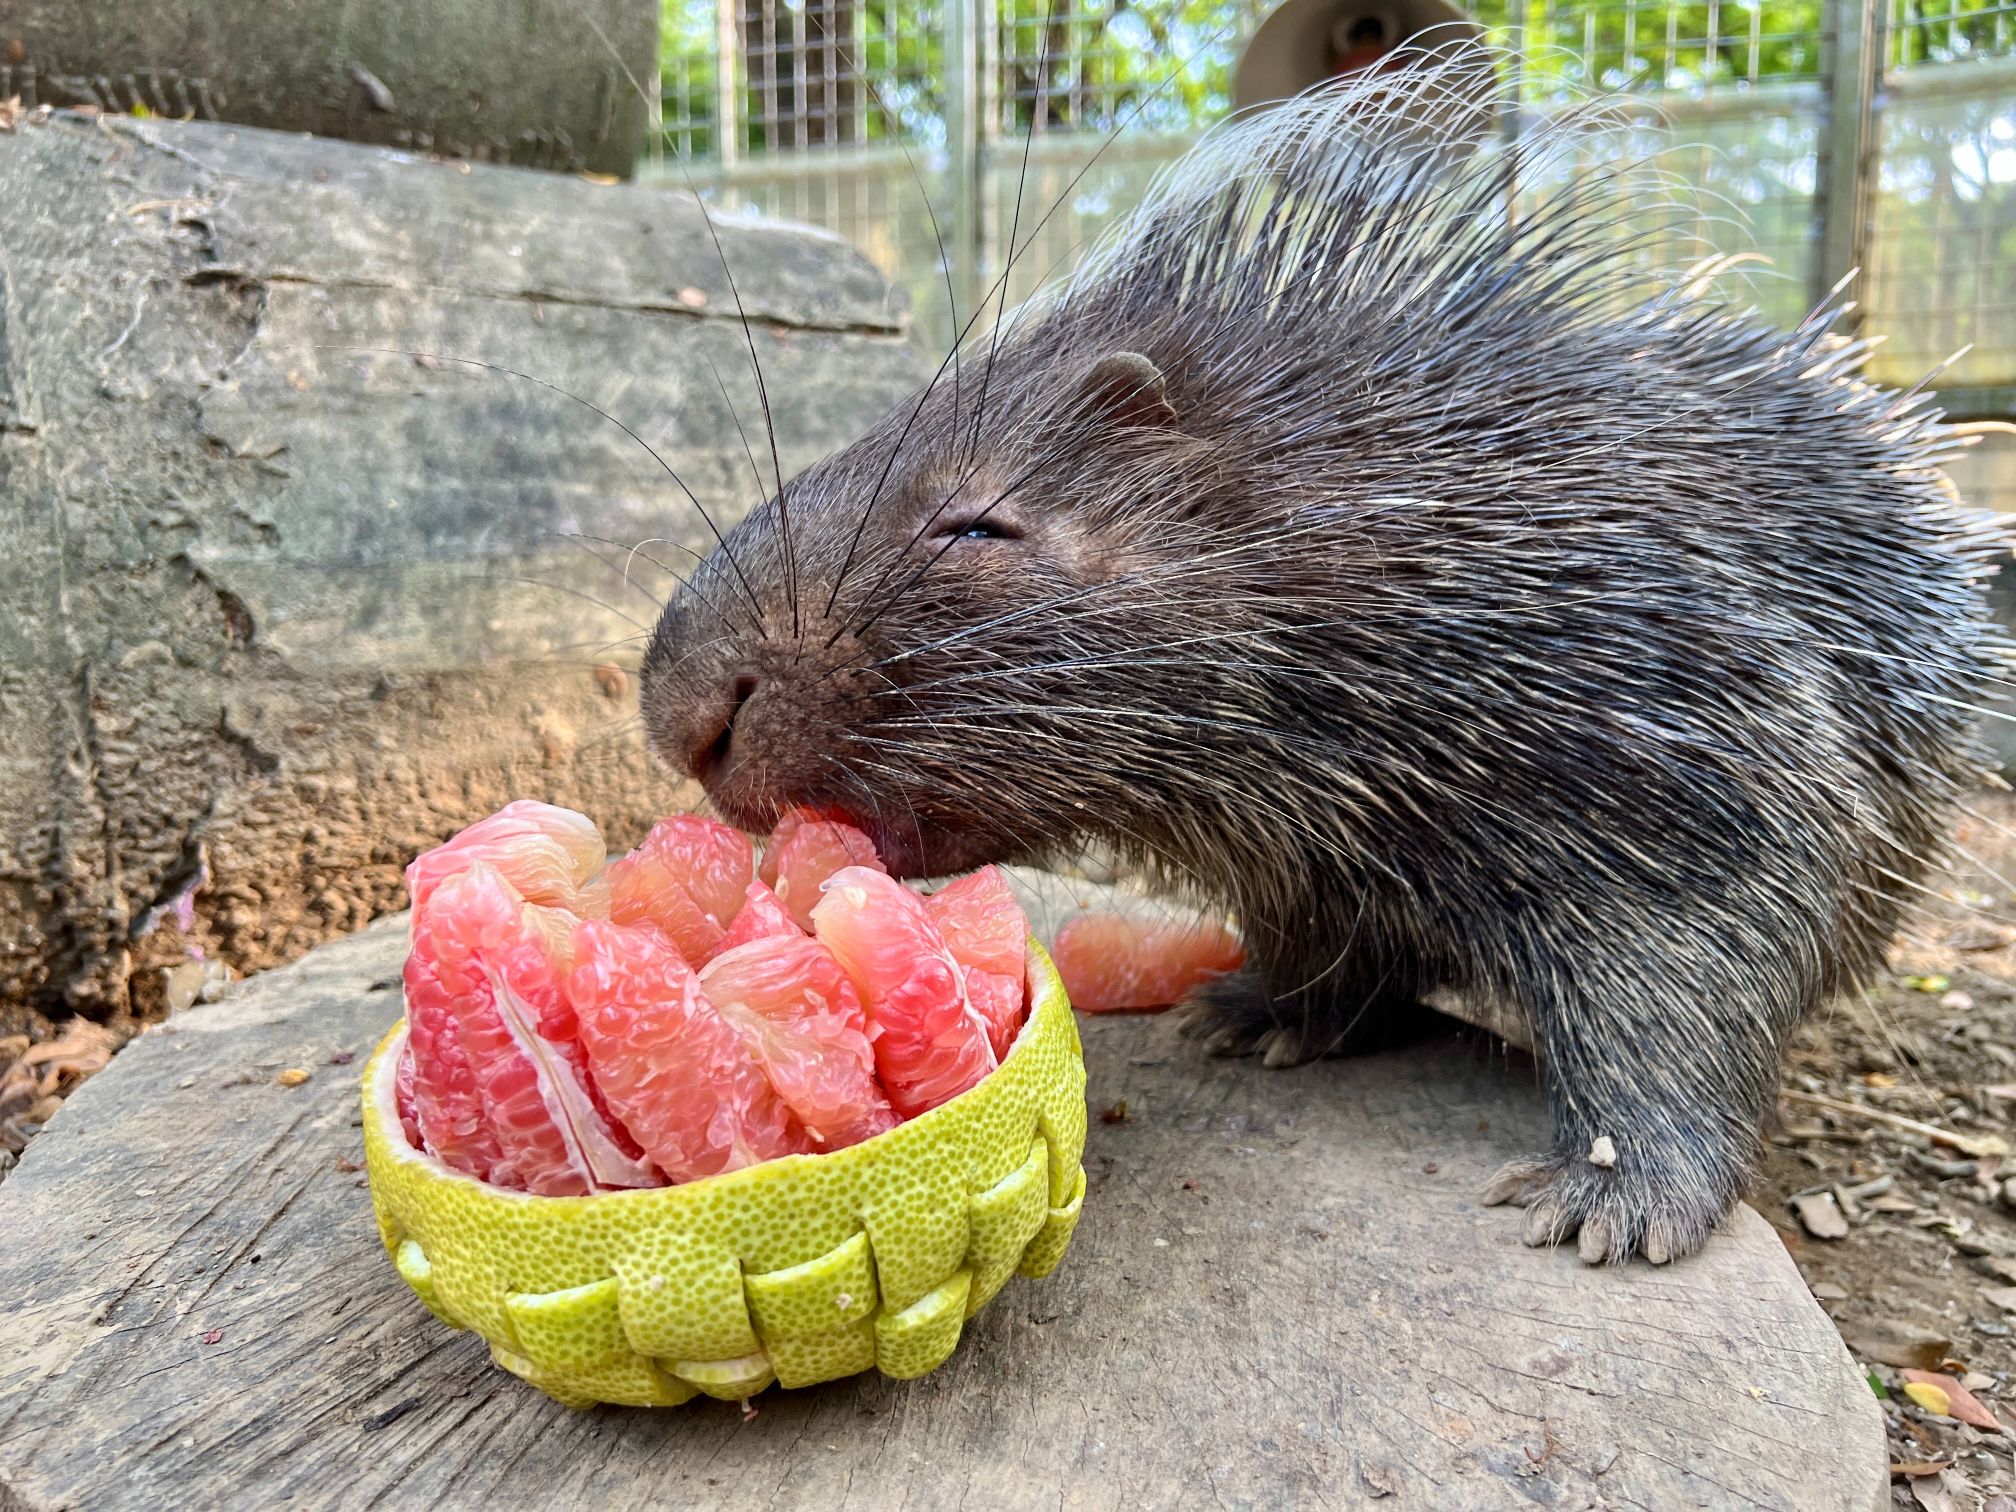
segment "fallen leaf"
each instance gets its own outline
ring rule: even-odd
[[[290,1088],[299,1086],[310,1080],[311,1072],[304,1068],[289,1068],[278,1073],[276,1080],[281,1086]]]
[[[1889,1471],[1892,1476],[1908,1476],[1913,1477],[1937,1475],[1947,1468],[1947,1462],[1917,1461],[1918,1462],[1892,1463],[1889,1467]]]
[[[1861,1079],[1868,1086],[1879,1089],[1888,1089],[1897,1086],[1897,1076],[1886,1072],[1870,1072],[1864,1074]]]
[[[1955,1488],[1959,1478],[1950,1470],[1941,1470],[1938,1475],[1911,1479],[1907,1483],[1914,1497],[1926,1512],[1962,1512],[1963,1507],[1970,1504],[1956,1498]],[[1959,1482],[1958,1489],[1965,1492],[1964,1482]]]
[[[1790,1204],[1804,1229],[1815,1238],[1831,1240],[1847,1237],[1850,1227],[1832,1192],[1818,1192],[1790,1198]]]
[[[1904,1389],[1905,1396],[1927,1411],[1943,1416],[1951,1416],[1950,1408],[1951,1402],[1948,1392],[1930,1380],[1916,1379],[1907,1382]],[[1930,1373],[1913,1371],[1908,1374],[1924,1377]]]
[[[1964,952],[1982,952],[2004,948],[2016,942],[2016,930],[1984,919],[1977,918],[1961,921],[1947,933],[1945,943],[1954,950]]]
[[[202,1334],[202,1342],[207,1345],[213,1345],[219,1343],[223,1337],[222,1329],[212,1329]]]
[[[2002,1425],[1960,1381],[1949,1375],[1907,1368],[1903,1374],[1908,1383],[1906,1393],[1923,1406],[1987,1432],[2002,1432]],[[1918,1394],[1921,1390],[1940,1399],[1941,1405],[1935,1405]]]
[[[1902,980],[1906,986],[1923,993],[1943,993],[1951,987],[1950,978],[1942,974],[1905,976]]]
[[[1951,1341],[1944,1337],[1893,1322],[1875,1324],[1845,1339],[1851,1350],[1864,1359],[1900,1368],[1935,1369],[1951,1350]]]
[[[1103,1110],[1100,1115],[1101,1121],[1107,1124],[1116,1124],[1127,1121],[1129,1116],[1127,1101],[1123,1097]]]

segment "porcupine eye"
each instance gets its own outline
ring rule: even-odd
[[[955,521],[947,524],[937,534],[940,541],[1010,541],[1020,539],[1020,533],[1007,522],[989,517],[962,522]]]

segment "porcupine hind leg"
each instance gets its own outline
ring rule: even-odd
[[[1322,1056],[1364,1054],[1408,1042],[1438,1022],[1437,1016],[1420,1004],[1417,973],[1358,952],[1343,960],[1310,960],[1301,952],[1259,953],[1250,948],[1247,968],[1207,982],[1191,992],[1179,1009],[1184,1033],[1217,1055],[1236,1056],[1259,1053],[1268,1067],[1291,1067]]]
[[[1575,1238],[1583,1261],[1618,1264],[1640,1253],[1656,1265],[1695,1252],[1746,1187],[1754,1167],[1761,1121],[1775,1089],[1781,1040],[1802,1006],[1800,983],[1784,961],[1732,958],[1728,941],[1695,940],[1691,949],[1681,940],[1662,958],[1602,953],[1599,960],[1554,960],[1543,989],[1526,992],[1544,1069],[1555,1130],[1551,1153],[1504,1166],[1487,1185],[1482,1200],[1525,1207],[1525,1242],[1545,1246]]]

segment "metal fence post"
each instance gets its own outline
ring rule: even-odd
[[[1816,173],[1815,246],[1812,295],[1816,302],[1852,271],[1861,270],[1858,281],[1866,285],[1868,274],[1865,263],[1870,202],[1869,183],[1874,156],[1877,95],[1881,72],[1881,0],[1824,0],[1822,29],[1825,90]],[[1865,296],[1842,325],[1851,332],[1860,322]]]
[[[715,134],[715,148],[718,161],[723,167],[732,166],[737,161],[740,138],[738,74],[741,50],[738,17],[739,0],[716,0],[717,44],[716,96],[717,126]]]
[[[981,291],[985,247],[984,160],[982,154],[981,46],[980,7],[994,0],[945,0],[947,151],[953,203],[952,232],[946,255],[952,260],[951,279],[961,302],[951,339],[957,341],[957,327],[976,310]]]

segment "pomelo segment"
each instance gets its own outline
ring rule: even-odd
[[[590,1068],[610,1107],[667,1178],[682,1182],[816,1148],[768,1079],[743,1038],[702,995],[698,978],[670,942],[654,929],[590,920],[575,930],[576,963],[567,980]]]
[[[963,970],[969,1001],[988,1023],[990,1041],[998,1060],[1006,1056],[1021,1025],[1026,991],[1025,954],[1028,924],[1019,903],[1000,868],[989,865],[945,885],[925,900],[927,911]]]
[[[792,810],[781,819],[763,856],[761,875],[800,926],[808,931],[824,885],[839,870],[852,866],[887,872],[867,835],[851,826],[807,810]]]
[[[636,850],[609,866],[610,919],[624,925],[650,924],[670,938],[688,962],[699,963],[715,951],[743,903],[755,860],[749,838],[728,826],[693,814],[660,820]]]
[[[451,1032],[480,1104],[481,1121],[495,1147],[467,1150],[487,1181],[544,1195],[582,1195],[603,1186],[655,1186],[657,1177],[628,1153],[597,1107],[578,1049],[545,1038],[539,1024],[555,1016],[562,962],[550,954],[572,923],[568,916],[527,903],[491,864],[479,862],[439,882],[415,917],[413,947],[406,971],[410,1014],[435,1025],[437,1053],[442,1036]],[[471,1132],[458,1124],[445,1149],[428,1120],[416,1069],[416,1107],[423,1133],[438,1152],[468,1144]],[[416,1036],[416,1056],[428,1054]]]
[[[1054,948],[1055,963],[1073,1006],[1081,1012],[1145,1011],[1174,1006],[1190,990],[1213,977],[1238,969],[1244,963],[1244,946],[1230,930],[1214,921],[1158,922],[1109,913],[1087,913],[1072,919],[1059,930]]]
[[[479,862],[490,864],[525,900],[542,906],[563,908],[584,916],[607,915],[607,896],[598,879],[607,860],[607,847],[597,826],[582,813],[533,800],[518,800],[461,831],[445,843],[424,853],[406,868],[406,884],[415,911],[423,909],[437,886]]]
[[[791,934],[763,938],[720,954],[700,973],[701,987],[718,1012],[741,1032],[778,1093],[818,1147],[839,1148],[879,1134],[899,1121],[877,1081],[867,1019],[854,986],[831,952],[791,926]]]
[[[960,968],[918,896],[879,870],[850,865],[833,874],[812,914],[816,938],[833,953],[855,984],[874,1030],[875,1057],[882,1082],[896,1111],[908,1119],[974,1086],[998,1065],[986,1021],[968,1000]]]
[[[425,1147],[418,1120],[416,1093],[416,1068],[410,1038],[403,1048],[395,1069],[395,1095],[397,1111],[402,1130],[409,1144],[417,1148]]]
[[[772,890],[760,880],[749,883],[744,904],[714,951],[717,956],[756,940],[773,937],[806,938],[806,931],[799,926]]]
[[[450,1006],[454,993],[442,985],[431,956],[417,949],[406,960],[403,973],[406,1010],[415,1062],[414,1097],[415,1118],[426,1146],[455,1168],[487,1181],[502,1155],[486,1115],[473,1064],[463,1048],[455,1016]]]
[[[604,1186],[657,1185],[657,1179],[598,1107],[578,1043],[547,1038],[541,1027],[574,1022],[560,1001],[560,974],[574,916],[526,902],[491,863],[481,862],[439,884],[413,918],[413,952],[407,958],[407,1011],[416,1024],[429,1023],[429,1041],[415,1033],[415,1115],[429,1146],[445,1156],[456,1150],[486,1181],[547,1195],[580,1195]],[[455,1078],[451,1127],[434,1127],[421,1086],[421,1068],[436,1060]]]

